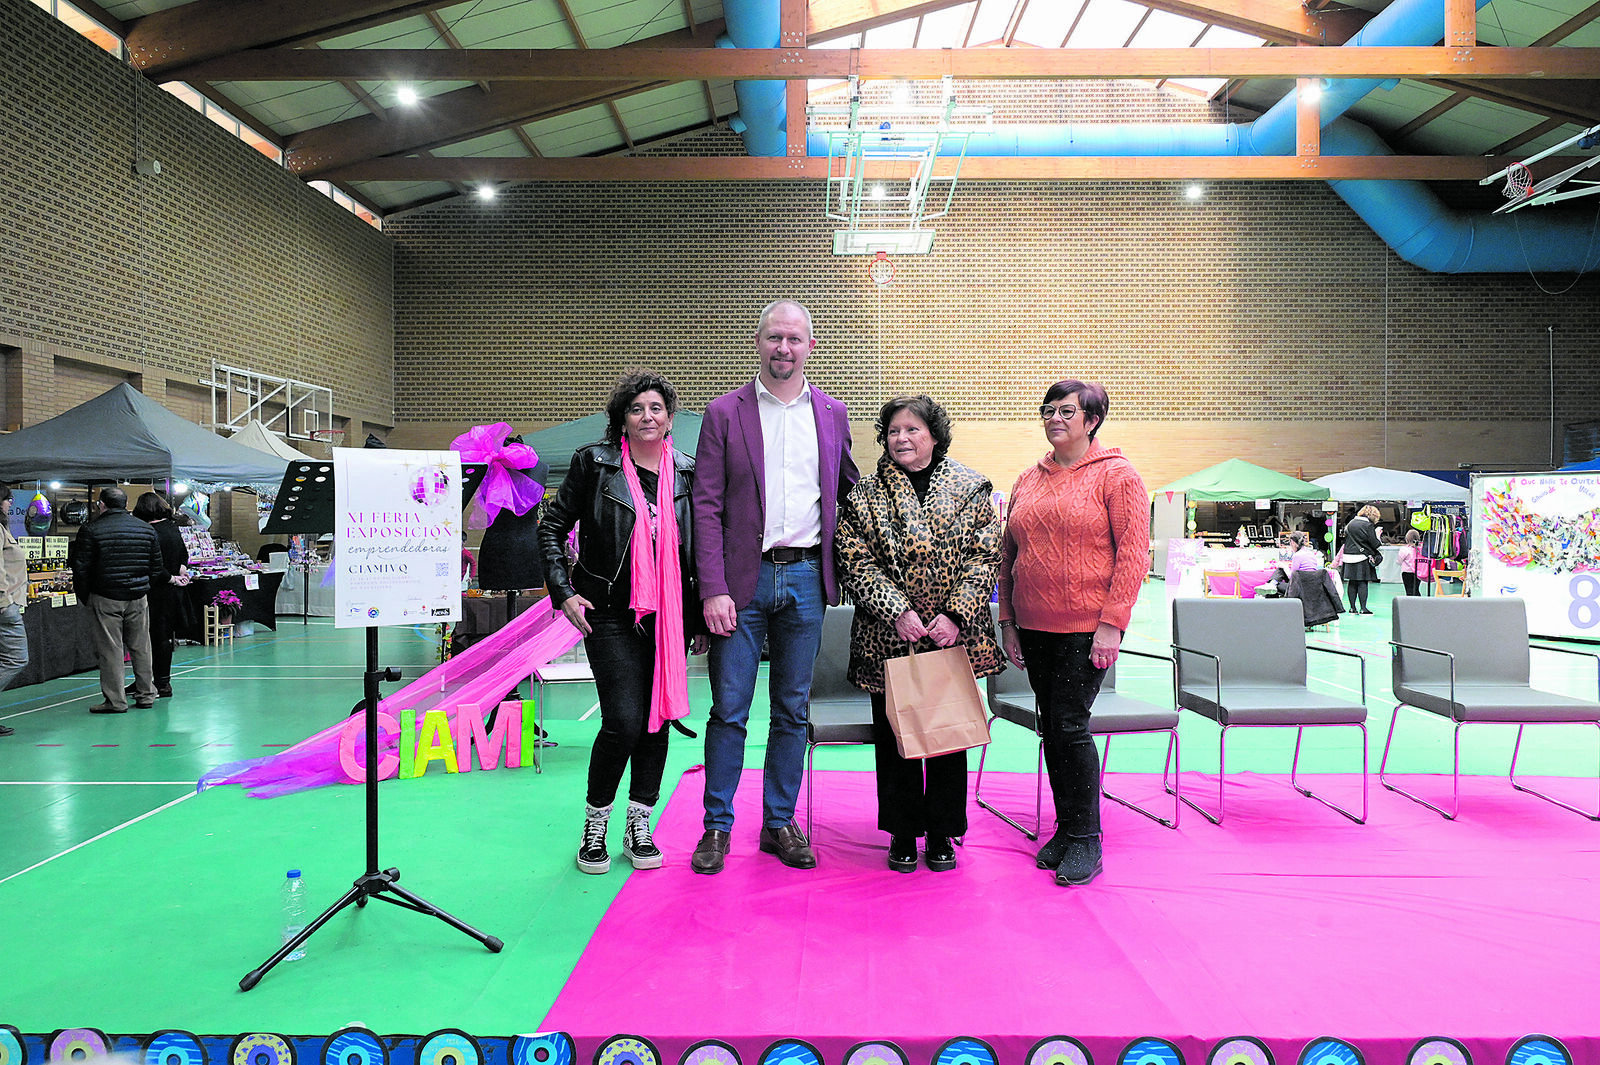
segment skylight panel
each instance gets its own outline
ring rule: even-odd
[[[1208,27],[1198,46],[1208,48],[1241,47],[1259,47],[1264,43],[1262,38],[1221,26],[1213,25]]]
[[[969,45],[976,46],[992,43],[1003,39],[1014,5],[1013,0],[979,0],[976,19],[973,24]]]
[[[1088,6],[1076,30],[1065,46],[1072,48],[1121,48],[1148,9],[1140,5],[1121,0],[1089,0]]]
[[[1085,0],[1064,0],[1054,3],[1034,3],[1029,5],[1019,24],[1016,36],[1017,41],[1044,48],[1058,48],[1066,35]]]
[[[1187,48],[1204,30],[1204,24],[1194,19],[1153,9],[1129,46],[1140,48]]]
[[[975,3],[967,3],[954,7],[932,12],[922,17],[922,30],[916,46],[924,48],[956,48],[961,46]]]
[[[865,47],[869,49],[881,49],[890,48],[895,49],[910,48],[916,33],[916,21],[912,19],[903,19],[885,26],[870,29],[865,34]]]

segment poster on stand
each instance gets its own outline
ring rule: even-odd
[[[1550,473],[1474,475],[1471,523],[1474,554],[1480,561],[1480,594],[1486,597],[1513,597],[1525,600],[1532,635],[1600,640],[1600,473],[1554,472]]]
[[[357,627],[455,622],[460,619],[460,573],[462,553],[462,471],[458,452],[343,448],[334,450],[336,521],[334,534],[336,627]]]

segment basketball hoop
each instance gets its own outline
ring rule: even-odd
[[[1515,200],[1523,198],[1529,195],[1533,184],[1531,171],[1526,165],[1519,163],[1514,163],[1507,168],[1503,195],[1509,200]]]
[[[894,268],[885,251],[879,250],[875,254],[873,259],[869,262],[867,272],[870,279],[881,288],[888,285],[894,280]]]
[[[331,449],[337,445],[347,431],[343,429],[311,429],[308,434],[312,441],[323,442]]]

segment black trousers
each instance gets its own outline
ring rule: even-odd
[[[878,807],[878,827],[892,835],[961,837],[967,833],[966,803],[967,751],[962,751],[925,759],[908,759],[901,756],[887,717],[885,694],[869,692],[872,709]]]
[[[653,807],[658,802],[667,757],[669,725],[653,733],[647,732],[654,667],[655,614],[636,625],[631,618],[612,618],[591,610],[587,616],[593,632],[585,638],[585,647],[594,676],[601,710],[601,728],[592,748],[587,787],[587,802],[599,808],[613,803],[625,768],[632,762],[628,799]]]
[[[171,670],[174,653],[177,604],[178,591],[169,585],[152,586],[148,594],[149,630],[153,668],[153,678],[158,689],[171,687]]]
[[[1026,668],[1026,673],[1035,695],[1040,717],[1046,767],[1054,800],[1058,830],[1070,835],[1086,837],[1100,835],[1100,757],[1088,728],[1092,707],[1105,674],[1089,662],[1093,633],[1049,633],[1018,628]]]

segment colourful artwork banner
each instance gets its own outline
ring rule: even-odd
[[[335,619],[337,628],[451,622],[460,620],[460,565],[462,546],[462,477],[460,455],[453,451],[412,451],[381,449],[335,449]]]

